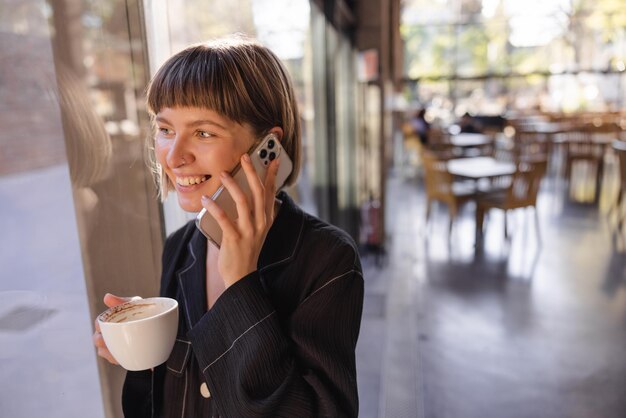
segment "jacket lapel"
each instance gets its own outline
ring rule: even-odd
[[[184,318],[188,330],[192,328],[201,318],[207,310],[206,299],[206,262],[207,240],[197,228],[194,223],[190,222],[177,249],[173,255],[174,259],[182,258],[180,263],[170,261],[172,265],[181,265],[176,271],[167,270],[163,288],[168,289],[163,295],[173,297],[170,293],[175,292],[179,301],[181,314]],[[282,203],[279,211],[267,237],[259,257],[258,268],[261,274],[292,260],[298,249],[304,226],[304,214],[301,210],[285,192],[281,192],[277,196]]]
[[[175,274],[180,294],[179,295],[183,303],[181,308],[186,320],[188,329],[191,329],[200,319],[206,311],[206,249],[207,242],[203,235],[194,227],[194,231],[187,245],[188,249],[185,262],[181,264],[183,266]]]
[[[277,197],[282,202],[281,207],[267,236],[259,257],[258,268],[261,273],[285,263],[293,259],[298,249],[304,226],[304,213],[285,192],[280,192]]]

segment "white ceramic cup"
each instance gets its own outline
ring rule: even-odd
[[[115,359],[123,368],[133,371],[150,369],[163,363],[168,359],[176,339],[178,324],[178,304],[175,299],[160,297],[136,299],[108,309],[102,313],[97,318],[103,338],[109,351]]]

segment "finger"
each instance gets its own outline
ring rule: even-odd
[[[232,237],[238,237],[239,233],[234,224],[226,214],[224,210],[220,206],[207,196],[202,196],[201,201],[203,206],[216,221],[220,227],[222,231],[223,237],[231,236]]]
[[[254,210],[253,218],[258,230],[264,230],[267,221],[266,217],[265,204],[266,195],[265,194],[265,188],[254,167],[248,154],[244,154],[242,157],[242,165],[252,194]]]
[[[119,364],[112,355],[107,348],[99,348],[97,351],[98,356],[99,356],[105,359],[110,363],[114,365],[118,365]]]
[[[101,332],[97,331],[93,334],[92,338],[94,346],[98,348],[106,348],[106,344],[103,337]]]
[[[103,299],[103,300],[106,306],[110,308],[133,300],[141,299],[142,298],[138,296],[130,297],[122,297],[114,295],[110,293],[106,293]]]
[[[274,206],[276,194],[276,179],[278,171],[280,164],[280,157],[271,162],[266,174],[265,183],[265,195],[266,193],[265,202],[265,212],[268,220],[272,221],[274,217]]]
[[[248,198],[244,192],[234,179],[226,172],[221,172],[221,179],[224,186],[227,190],[236,204],[237,214],[237,224],[240,228],[240,230],[248,231],[252,231],[252,226],[251,213]]]
[[[103,298],[104,304],[109,308],[131,301],[143,299],[139,296],[129,297],[122,297],[107,293]],[[98,317],[94,321],[94,328],[96,332],[100,332],[100,327],[98,321]]]
[[[97,349],[97,355],[105,359],[112,364],[117,365],[118,363],[112,355],[108,349],[104,340],[100,332],[95,332],[92,337],[94,345]]]

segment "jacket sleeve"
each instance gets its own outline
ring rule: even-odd
[[[146,370],[144,371],[127,371],[122,392],[122,409],[126,418],[150,418],[152,409],[152,370]]]
[[[363,279],[358,262],[352,270],[336,271],[319,282],[289,316],[276,311],[262,286],[259,273],[252,273],[227,289],[213,306],[188,333],[193,349],[214,401],[223,416],[232,417],[356,417],[358,413],[358,397],[356,379],[355,348],[360,327],[363,299]]]

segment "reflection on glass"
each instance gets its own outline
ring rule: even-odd
[[[3,2],[0,17],[0,60],[11,65],[0,65],[0,124],[3,130],[0,157],[0,226],[3,232],[0,259],[3,269],[0,291],[3,309],[0,313],[0,359],[4,377],[13,383],[0,393],[0,415],[15,417],[85,417],[118,416],[122,371],[97,361],[91,338],[93,317],[104,308],[102,298],[105,292],[154,296],[158,283],[162,234],[154,184],[144,161],[144,139],[149,124],[142,109],[146,72],[138,4],[121,0],[102,2],[75,0]],[[33,383],[45,389],[33,397]]]
[[[104,416],[94,352],[90,343],[91,324],[81,257],[81,248],[72,196],[74,190],[85,189],[104,174],[111,145],[100,121],[90,112],[84,86],[68,67],[55,68],[51,39],[46,20],[50,9],[44,3],[31,1],[9,8],[3,6],[0,24],[0,80],[0,125],[3,133],[0,142],[0,227],[2,231],[0,261],[3,267],[0,283],[0,365],[5,383],[0,394],[0,415],[15,417],[80,417],[87,413],[96,418]],[[68,160],[80,161],[80,153],[89,153],[90,159],[99,153],[94,148],[101,148],[102,158],[95,158],[93,167],[86,162],[68,169]],[[64,110],[77,110],[86,117],[64,118]],[[83,133],[93,135],[94,143],[82,142]],[[66,156],[65,132],[69,139]],[[34,387],[41,389],[33,396]]]

